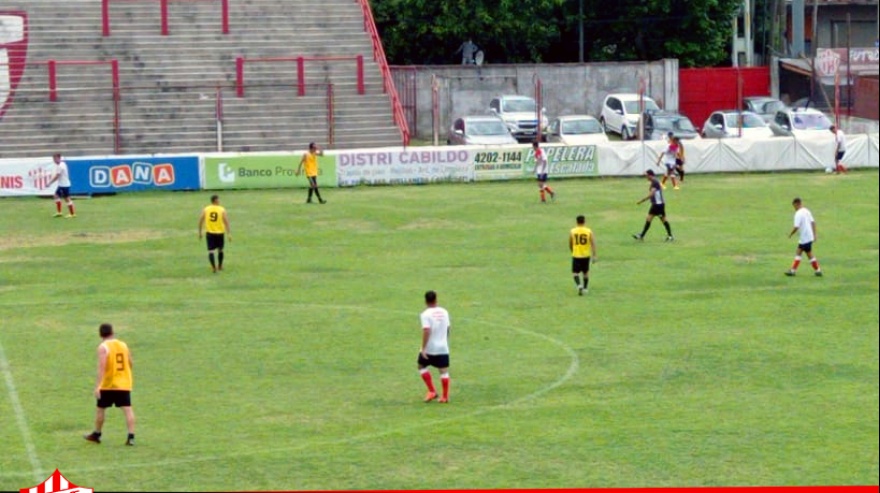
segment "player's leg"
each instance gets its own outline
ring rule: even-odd
[[[75,210],[73,202],[70,196],[69,188],[65,187],[63,190],[63,198],[65,199],[69,214],[68,217],[75,217]]]
[[[125,417],[128,435],[125,444],[130,446],[134,445],[135,433],[135,427],[136,421],[134,412],[132,407],[130,405],[121,407]]]
[[[644,226],[642,232],[634,235],[632,237],[638,240],[642,240],[645,236],[647,232],[650,228],[654,216],[650,211],[646,217]]]
[[[812,252],[811,244],[809,248],[805,248],[804,252],[805,251],[816,276],[822,276],[822,272],[818,260]]]
[[[62,202],[60,194],[57,188],[54,194],[54,201],[56,209],[56,214],[55,212],[54,217],[62,217]]]
[[[218,250],[217,259],[218,260],[217,267],[218,270],[223,270],[224,252],[223,248],[219,248]]]
[[[674,241],[674,237],[671,230],[671,226],[664,213],[664,214],[660,215],[661,221],[664,226],[667,233],[666,241]]]
[[[419,374],[426,386],[428,391],[425,397],[425,402],[430,402],[437,398],[436,390],[433,383],[433,379],[428,366],[430,361],[419,352],[417,363]]]
[[[785,274],[789,276],[794,276],[801,262],[803,251],[803,249],[800,244],[796,250],[796,253],[791,266],[789,270]]]
[[[545,183],[540,176],[538,179],[538,187],[541,200],[542,203],[546,202],[546,198]]]
[[[209,249],[209,253],[208,256],[209,262],[212,268],[212,271],[216,273],[217,271],[216,261],[215,254],[215,249]]]
[[[582,266],[583,272],[582,270],[583,284],[583,292],[586,293],[588,292],[589,284],[589,276],[590,270],[591,258],[586,258]]]
[[[440,377],[441,381],[442,395],[439,401],[441,403],[448,403],[449,397],[450,378],[448,368],[448,366],[439,368]]]
[[[105,418],[106,409],[108,406],[106,392],[102,392],[100,398],[98,399],[96,407],[95,424],[93,432],[84,436],[86,440],[96,443],[101,443],[101,436]]]

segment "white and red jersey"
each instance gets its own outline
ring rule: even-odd
[[[795,212],[794,219],[794,227],[798,227],[799,239],[799,244],[804,244],[812,242],[815,240],[813,229],[813,225],[814,219],[810,211],[805,207],[801,207]]]
[[[835,137],[837,152],[846,152],[846,139],[845,134],[841,129],[837,129],[835,133]]]
[[[444,308],[435,306],[436,307],[429,307],[420,314],[422,330],[430,330],[430,335],[427,343],[425,347],[425,353],[431,355],[438,355],[449,354],[448,337],[448,333],[451,326],[450,318],[448,312]]]
[[[56,166],[57,185],[60,187],[70,187],[71,185],[67,163],[64,161],[60,161]]]
[[[535,160],[535,166],[534,173],[538,175],[548,174],[549,170],[548,163],[547,159],[542,149],[538,148],[534,150]]]

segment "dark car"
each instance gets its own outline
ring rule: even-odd
[[[787,108],[786,106],[781,100],[767,96],[752,96],[743,98],[743,111],[750,111],[759,115],[765,122],[769,123],[774,117],[777,111]]]
[[[699,138],[699,132],[687,117],[678,113],[670,111],[655,111],[651,112],[646,112],[644,116],[644,122],[645,140],[664,140],[670,132],[675,136],[681,139],[694,139]]]

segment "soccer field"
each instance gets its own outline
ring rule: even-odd
[[[630,238],[645,223],[647,182],[639,178],[552,181],[559,200],[542,206],[533,182],[325,189],[326,205],[305,205],[305,190],[220,192],[233,228],[223,273],[212,274],[195,226],[210,193],[136,193],[77,201],[77,219],[53,219],[51,200],[0,199],[0,375],[0,490],[18,490],[44,480],[56,467],[75,484],[100,490],[398,489],[878,484],[878,219],[878,171],[835,176],[818,173],[689,176],[681,191],[667,190],[669,218],[677,241],[669,244],[657,219],[643,243]],[[126,448],[123,413],[110,408],[100,446],[82,440],[93,426],[97,326],[110,321],[133,352],[138,445]],[[450,404],[422,403],[425,388],[414,367],[421,336],[419,317],[425,290],[434,289],[452,317]],[[815,251],[826,275],[818,279],[805,261],[796,278],[785,277],[797,243],[790,238],[793,198],[799,195],[818,221]],[[589,295],[579,297],[571,278],[568,233],[580,213],[596,234],[599,260],[592,271]]]

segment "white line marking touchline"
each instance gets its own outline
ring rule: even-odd
[[[39,483],[45,479],[40,473],[43,469],[36,452],[35,446],[27,422],[26,416],[17,392],[10,366],[3,347],[2,342],[0,342],[0,371],[3,375],[5,380],[9,396],[13,409],[22,437],[31,466],[34,479]]]

